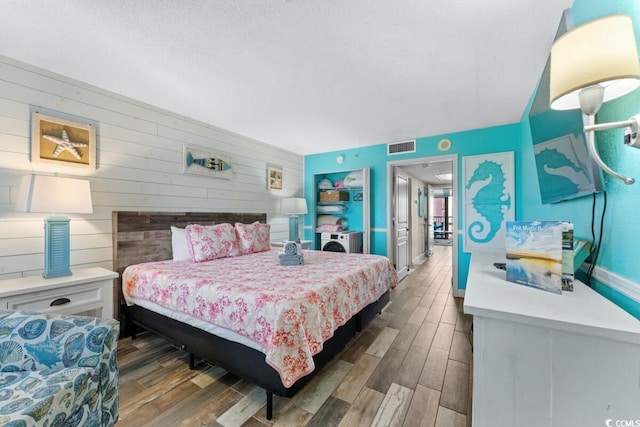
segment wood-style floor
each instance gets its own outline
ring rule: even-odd
[[[437,246],[435,255],[425,260],[391,292],[391,304],[299,393],[291,399],[274,397],[274,418],[268,422],[265,417],[265,394],[263,390],[217,367],[199,361],[195,370],[188,370],[188,356],[156,336],[142,334],[137,340],[125,339],[119,341],[118,358],[120,373],[120,420],[116,426],[272,426],[417,426],[460,427],[470,425],[471,389],[471,348],[469,337],[471,317],[462,313],[462,300],[451,296],[451,247]]]

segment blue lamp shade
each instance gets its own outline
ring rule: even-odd
[[[281,212],[289,215],[289,240],[291,241],[300,242],[299,233],[299,219],[298,215],[307,213],[307,206],[305,198],[288,198],[282,200],[281,208]]]
[[[54,215],[44,219],[45,227],[44,269],[43,278],[61,277],[71,275],[70,264],[70,221],[68,217],[56,215],[60,213],[93,213],[90,186],[87,180],[64,178],[54,176],[32,175],[23,177],[18,203],[18,209],[27,212],[50,213]]]

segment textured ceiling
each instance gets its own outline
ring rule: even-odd
[[[519,121],[541,74],[563,9],[571,6],[572,0],[220,0],[0,0],[0,54],[301,154],[317,153],[510,123]]]

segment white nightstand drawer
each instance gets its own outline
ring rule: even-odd
[[[14,296],[3,299],[4,309],[15,310],[29,310],[43,312],[68,313],[76,313],[80,310],[84,311],[103,306],[102,286],[98,283],[91,283],[89,284],[70,287],[65,287],[38,292]],[[60,305],[51,305],[56,302]]]
[[[44,279],[40,276],[31,276],[0,281],[0,309],[11,310],[26,310],[51,313],[73,314],[100,317],[104,319],[110,319],[113,315],[113,279],[117,277],[117,273],[100,267],[94,267],[72,271],[73,275],[48,279]],[[57,301],[63,304],[51,306],[52,302]]]

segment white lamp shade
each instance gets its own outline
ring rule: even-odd
[[[65,178],[54,176],[47,176],[31,174],[22,178],[21,188],[17,205],[17,209],[26,212],[55,213],[93,213],[90,186],[89,180]]]
[[[307,206],[305,198],[288,198],[282,200],[281,207],[281,212],[285,214],[307,214]]]
[[[581,89],[598,84],[604,88],[604,102],[626,94],[640,86],[640,66],[631,17],[623,15],[610,15],[584,24],[558,38],[552,46],[550,64],[550,107],[557,110],[563,110],[580,108],[579,94]]]

